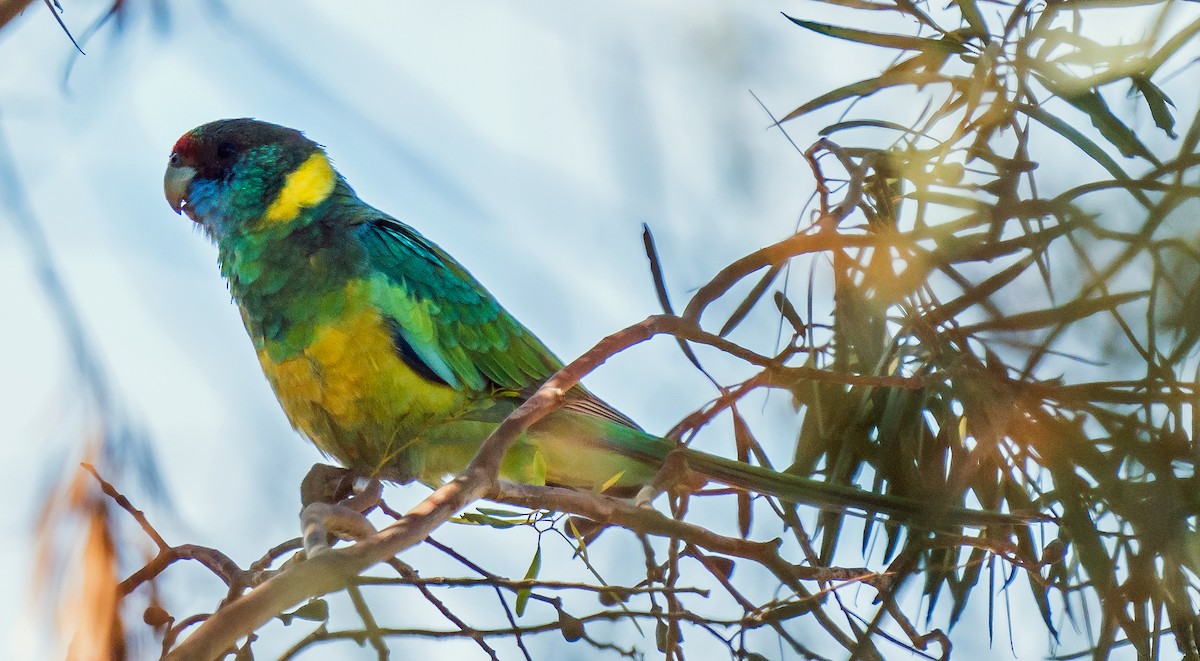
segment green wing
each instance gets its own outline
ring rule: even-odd
[[[483,394],[501,389],[525,398],[562,367],[562,362],[533,334],[508,313],[491,294],[452,257],[410,227],[362,203],[356,202],[355,217],[357,237],[365,254],[374,304],[393,325],[396,351],[419,372],[434,377],[451,387]],[[578,385],[567,393],[564,408],[613,421],[637,430],[638,424]]]
[[[405,353],[405,345],[442,381],[453,388],[484,392],[496,387],[523,393],[535,388],[561,368],[562,362],[529,331],[504,310],[495,298],[449,255],[405,224],[380,214],[358,226],[358,237],[368,260],[373,302],[392,323],[400,352]]]

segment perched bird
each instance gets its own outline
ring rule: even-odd
[[[512,317],[462,265],[411,227],[362,201],[334,168],[322,147],[296,130],[252,119],[227,119],[205,124],[183,135],[173,147],[164,179],[165,196],[176,213],[186,213],[216,243],[221,269],[256,350],[261,366],[292,425],[326,454],[350,469],[391,481],[437,483],[465,467],[485,437],[563,364],[536,336]],[[644,432],[628,418],[579,385],[566,394],[565,405],[532,426],[504,457],[500,476],[509,480],[592,489],[608,486],[629,491],[647,483],[676,444]],[[902,516],[924,513],[931,505],[773,471],[687,449],[686,465],[708,479],[793,501],[838,508],[850,507]],[[932,505],[943,518],[949,510],[960,523],[976,525],[1000,520],[999,515]]]

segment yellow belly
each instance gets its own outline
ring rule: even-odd
[[[461,414],[471,404],[468,396],[449,387],[428,381],[415,372],[397,355],[387,325],[373,306],[365,301],[350,304],[336,320],[322,325],[302,351],[280,360],[272,360],[265,347],[258,352],[260,363],[291,423],[325,453],[352,468],[374,472],[404,464],[402,456],[420,434],[433,425]]]

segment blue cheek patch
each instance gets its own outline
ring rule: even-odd
[[[228,221],[222,209],[224,205],[221,192],[222,186],[220,181],[205,180],[193,182],[188,197],[188,206],[192,215],[214,240],[218,240],[227,234],[228,227]]]
[[[247,151],[223,179],[208,179],[194,180],[189,191],[188,202],[192,214],[213,240],[220,241],[233,234],[251,230],[266,212],[282,177],[274,175],[283,165],[280,160],[280,148],[272,144]]]

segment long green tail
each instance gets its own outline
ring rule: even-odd
[[[939,528],[950,526],[984,527],[999,524],[1019,524],[1025,522],[1021,518],[1006,514],[968,509],[964,507],[882,494],[778,472],[746,463],[687,449],[684,454],[688,467],[711,479],[728,485],[774,496],[791,502],[811,504],[826,509],[842,510],[853,509],[885,514],[904,522],[927,526],[934,524]]]
[[[607,420],[584,415],[560,412],[548,418],[531,431],[531,439],[546,454],[551,476],[566,476],[557,481],[582,485],[603,484],[619,472],[625,473],[617,484],[639,486],[649,481],[672,453],[681,452],[687,468],[712,481],[794,502],[836,511],[853,510],[884,514],[900,522],[925,528],[982,527],[993,525],[1023,525],[1035,517],[969,509],[962,506],[870,492],[851,486],[840,485],[780,472],[682,447],[675,443]]]

